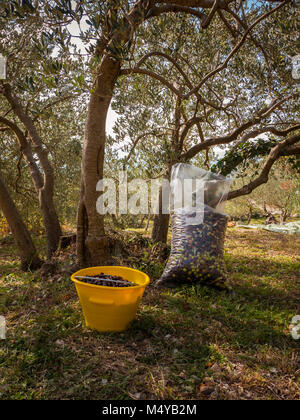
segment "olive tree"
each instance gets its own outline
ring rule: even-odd
[[[90,68],[90,93],[84,138],[82,165],[81,196],[78,211],[77,244],[78,262],[82,265],[91,265],[107,263],[109,255],[108,239],[105,233],[104,217],[97,212],[96,205],[99,194],[96,188],[98,181],[103,178],[106,143],[106,123],[108,111],[120,79],[137,74],[157,80],[174,94],[181,102],[192,100],[202,107],[205,119],[209,121],[210,110],[216,107],[205,96],[210,82],[216,79],[220,83],[230,83],[230,78],[237,76],[235,67],[231,68],[231,64],[246,47],[254,52],[254,44],[261,52],[252,59],[256,62],[265,59],[268,70],[268,77],[272,75],[274,63],[269,62],[264,48],[266,33],[272,31],[272,40],[285,22],[284,16],[291,8],[292,2],[288,0],[277,1],[269,0],[254,2],[231,0],[120,0],[72,2],[68,0],[32,1],[26,0],[29,11],[43,17],[53,35],[53,42],[62,52],[69,44],[67,25],[75,21],[79,28],[79,36],[86,45]],[[159,49],[154,51],[147,42],[143,43],[144,34],[151,22],[174,15],[181,16],[192,16],[194,25],[198,30],[198,39],[204,39],[207,32],[212,40],[216,35],[215,31],[210,31],[214,22],[219,22],[219,28],[226,36],[221,45],[219,53],[213,63],[209,55],[211,67],[199,73],[192,80],[177,68],[185,82],[183,86],[178,87],[171,78],[167,78],[147,67],[148,60],[157,54],[162,54]],[[287,131],[273,126],[268,119],[273,112],[295,97],[290,95],[284,96],[278,85],[275,93],[270,91],[271,102],[266,105],[266,97],[260,94],[256,99],[256,107],[250,106],[244,114],[239,117],[228,133],[219,127],[213,136],[200,137],[200,141],[191,145],[179,155],[179,161],[188,161],[194,158],[201,152],[206,151],[216,146],[226,146],[240,141],[244,135],[252,137],[257,130],[268,132],[270,125],[281,134]],[[242,190],[231,193],[231,198],[249,192],[266,179],[271,166],[285,150],[294,151],[299,138],[296,134],[286,138],[273,147],[259,178]],[[179,137],[179,143],[186,138],[189,132],[203,117],[196,114],[188,119]],[[163,59],[176,63],[178,57],[172,49]],[[252,96],[251,89],[256,80],[254,76],[246,93],[245,102]],[[198,56],[206,53],[206,43],[199,47]],[[260,39],[252,35],[260,27]],[[217,101],[217,107],[226,108],[223,101]],[[138,61],[134,60],[138,51],[141,57]],[[240,78],[242,79],[243,66],[240,66]],[[290,134],[297,129],[289,126]],[[161,28],[162,32],[164,27],[162,19]],[[266,81],[266,90],[270,87]],[[81,24],[85,20],[85,27]]]
[[[9,225],[11,230],[20,255],[21,263],[21,269],[25,271],[39,268],[43,264],[39,257],[36,249],[29,232],[26,226],[23,221],[21,216],[11,197],[9,191],[0,176],[0,209],[3,213]]]
[[[57,249],[61,233],[61,228],[55,203],[55,172],[54,139],[49,140],[50,126],[44,123],[53,121],[52,111],[62,103],[73,101],[77,93],[75,84],[70,82],[70,77],[75,78],[77,61],[70,55],[68,50],[55,51],[52,39],[55,35],[46,33],[45,17],[37,14],[33,4],[26,2],[2,2],[0,14],[0,35],[3,41],[0,48],[0,52],[7,57],[7,79],[0,82],[0,89],[1,101],[0,126],[2,131],[9,130],[14,136],[22,157],[25,161],[33,182],[39,202],[46,234],[48,254],[49,259]]]
[[[281,11],[272,16],[267,9],[263,11],[269,16],[262,20],[261,8],[252,10],[252,19],[261,22],[252,29],[249,37],[237,53],[233,54],[225,67],[219,64],[223,57],[227,60],[232,51],[228,45],[229,40],[236,47],[240,45],[238,31],[249,26],[239,17],[244,15],[243,7],[237,10],[228,7],[225,11],[219,12],[220,19],[212,22],[209,29],[199,35],[199,29],[191,16],[173,16],[152,21],[143,34],[142,41],[152,51],[144,55],[142,50],[137,49],[133,61],[144,67],[142,72],[135,71],[127,78],[118,83],[113,102],[114,109],[121,115],[115,127],[115,143],[125,144],[122,149],[128,153],[120,158],[131,168],[142,162],[148,177],[150,167],[154,177],[160,173],[169,176],[171,165],[180,162],[189,162],[201,164],[207,168],[227,175],[235,173],[242,164],[248,165],[254,157],[266,157],[266,167],[258,179],[247,178],[250,183],[229,194],[230,199],[249,193],[268,179],[268,170],[283,153],[275,152],[280,148],[290,154],[299,152],[297,147],[287,149],[287,145],[299,142],[298,136],[293,136],[282,145],[280,139],[285,139],[300,129],[299,120],[298,93],[295,89],[296,83],[291,76],[291,69],[288,63],[288,54],[293,54],[297,32],[295,21],[295,9]],[[169,216],[160,213],[155,218],[152,239],[166,242]],[[199,82],[199,78],[202,82],[201,89],[191,96],[183,94]],[[285,16],[285,23],[277,27],[278,18]],[[267,157],[274,147],[272,160]],[[222,31],[224,23],[229,31]],[[220,158],[221,152],[226,153],[225,158]],[[269,27],[267,38],[264,34]]]

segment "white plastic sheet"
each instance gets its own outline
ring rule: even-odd
[[[0,53],[0,80],[5,80],[6,78],[6,58],[2,55]]]
[[[281,225],[276,224],[262,225],[237,225],[237,227],[251,229],[259,229],[266,230],[279,233],[290,234],[300,234],[300,221],[296,222],[292,222]]]

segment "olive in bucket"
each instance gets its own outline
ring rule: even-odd
[[[74,282],[81,305],[85,321],[86,326],[100,332],[117,331],[124,331],[135,317],[140,302],[143,296],[145,289],[150,281],[149,277],[141,271],[126,267],[108,266],[102,266],[83,269],[78,271],[71,276],[71,280]]]

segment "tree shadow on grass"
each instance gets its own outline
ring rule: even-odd
[[[285,289],[280,276],[291,276],[291,286],[296,276],[296,265],[283,262],[279,263],[263,258],[250,259],[229,256],[229,272],[233,278],[233,291],[228,294],[200,286],[184,287],[170,292],[158,291],[148,296],[147,306],[142,305],[137,318],[128,330],[121,334],[87,333],[80,325],[76,331],[71,330],[83,320],[79,307],[64,306],[61,302],[56,304],[43,298],[44,290],[52,296],[61,293],[66,293],[72,297],[71,303],[78,299],[73,294],[73,287],[66,282],[62,282],[57,285],[27,280],[21,285],[9,281],[9,306],[17,298],[19,307],[12,306],[12,312],[30,311],[32,303],[36,306],[38,313],[30,315],[32,323],[26,324],[24,337],[22,329],[16,326],[12,342],[8,345],[7,353],[11,359],[2,363],[9,363],[12,372],[11,381],[17,393],[26,382],[29,392],[39,389],[39,378],[44,377],[44,395],[49,395],[54,384],[59,388],[61,383],[70,392],[69,396],[74,398],[78,395],[84,398],[101,391],[101,384],[93,389],[81,390],[77,388],[85,374],[96,369],[97,376],[102,374],[101,359],[81,362],[86,351],[88,358],[97,355],[99,343],[104,346],[104,351],[108,351],[105,345],[115,345],[127,350],[122,354],[113,356],[115,361],[125,362],[130,382],[131,362],[126,360],[128,354],[136,360],[132,363],[145,369],[162,366],[166,372],[173,372],[178,380],[178,372],[185,370],[201,379],[211,364],[222,360],[222,349],[218,352],[217,348],[225,348],[247,357],[255,355],[256,350],[265,345],[283,352],[295,349],[298,344],[285,331],[292,315],[296,314],[299,307],[299,300],[291,288]],[[81,336],[93,337],[87,348],[82,347]],[[126,395],[125,383],[120,390],[110,390],[115,394]],[[267,277],[274,281],[278,279],[277,287],[268,286]],[[66,396],[65,390],[55,389],[55,397],[60,394]],[[250,361],[262,368],[266,368],[260,361]],[[57,340],[65,341],[65,345],[55,344]],[[35,297],[41,298],[40,303],[35,302]],[[63,379],[64,374],[68,374],[68,379]]]
[[[178,328],[182,331],[189,325],[191,330],[197,331],[197,327],[208,342],[217,342],[228,345],[237,349],[251,350],[255,351],[256,347],[266,345],[283,350],[297,348],[297,342],[293,340],[288,331],[288,326],[294,314],[291,310],[284,307],[284,302],[280,305],[275,305],[257,296],[246,300],[247,292],[247,288],[243,288],[241,293],[235,290],[231,293],[218,292],[208,288],[199,285],[190,290],[186,288],[179,290],[172,296],[168,296],[168,300],[170,304],[168,311],[176,314],[189,304],[190,310],[184,312],[184,321],[181,326],[178,322]]]
[[[203,377],[208,363],[215,357],[215,352],[208,345],[200,343],[199,339],[195,336],[191,339],[190,335],[187,337],[172,323],[167,320],[159,319],[157,315],[154,315],[148,312],[146,313],[141,313],[138,319],[133,321],[130,328],[126,333],[127,339],[136,341],[142,344],[140,350],[144,348],[144,351],[140,351],[137,360],[141,363],[148,365],[167,366],[176,370],[185,368],[192,369],[199,377]],[[150,350],[145,342],[145,341],[151,344]],[[179,342],[176,338],[181,339]]]
[[[287,310],[300,311],[300,277],[299,273],[300,263],[278,262],[264,258],[243,258],[230,256],[228,260],[228,269],[230,282],[233,288],[232,294],[242,299],[247,299],[248,303],[258,301],[267,309],[276,308],[276,310]]]

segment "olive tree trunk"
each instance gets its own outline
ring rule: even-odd
[[[107,56],[103,61],[101,65],[101,71],[96,81],[96,85],[91,95],[88,108],[88,114],[85,129],[82,164],[81,195],[78,209],[77,226],[77,257],[79,266],[107,265],[110,259],[109,250],[109,242],[104,230],[104,216],[98,213],[96,208],[97,200],[101,193],[97,193],[96,187],[99,180],[103,179],[104,159],[106,132],[106,122],[108,110],[111,102],[113,91],[120,69],[120,63]]]
[[[102,43],[96,51],[97,57],[102,57],[101,62],[98,67],[89,102],[87,119],[85,129],[82,165],[81,194],[78,210],[77,227],[77,261],[80,266],[88,266],[108,263],[110,259],[109,242],[104,230],[104,217],[97,212],[96,205],[99,194],[96,189],[97,182],[103,178],[103,173],[105,146],[105,133],[107,114],[111,101],[114,88],[118,78],[121,74],[121,67],[123,58],[112,52],[116,50],[116,46],[122,46],[132,40],[136,29],[144,20],[150,8],[150,0],[138,0],[123,19],[116,25],[108,31],[107,36],[101,39]]]
[[[4,183],[0,176],[0,208],[4,215],[9,225],[13,235],[16,245],[17,245],[21,261],[21,269],[25,271],[39,268],[42,264],[42,262],[38,256],[36,249],[32,240],[30,234],[23,221],[20,214],[17,209]]]
[[[159,193],[159,213],[155,215],[152,231],[152,239],[154,242],[158,242],[167,243],[168,232],[169,228],[170,215],[168,214],[163,214],[162,211],[162,188],[160,188]]]
[[[11,123],[7,124],[15,133],[18,139],[22,151],[28,163],[32,178],[37,191],[45,229],[46,233],[48,259],[50,258],[57,249],[59,244],[60,237],[62,233],[58,216],[54,203],[54,172],[53,167],[49,159],[47,151],[33,121],[25,111],[20,101],[12,92],[10,85],[6,84],[4,87],[4,94],[6,98],[11,105],[14,112],[25,127],[29,135],[34,146],[34,151],[37,155],[43,172],[42,174],[34,158],[31,145],[22,132],[15,124]]]
[[[154,223],[152,231],[152,239],[154,242],[158,242],[167,243],[168,233],[169,227],[170,215],[168,214],[157,214],[159,215],[155,215]]]

